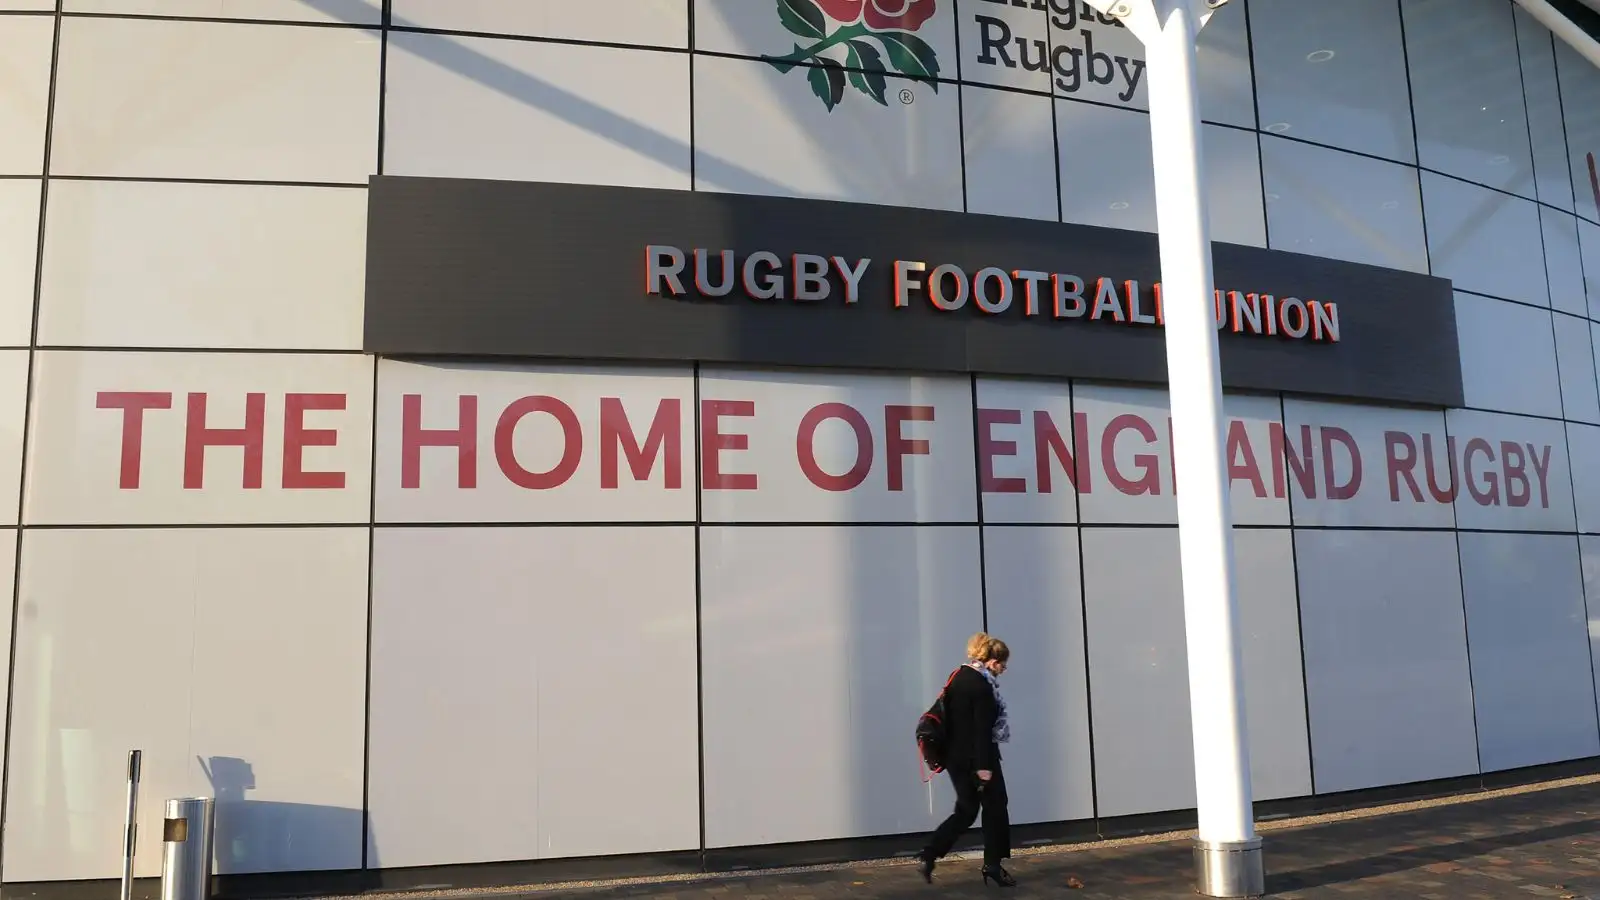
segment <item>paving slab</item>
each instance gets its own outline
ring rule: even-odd
[[[1517,898],[1600,900],[1600,775],[1546,784],[1264,824],[1269,896],[1286,900],[1361,900]],[[440,892],[435,897],[502,899],[571,896],[594,900],[838,900],[912,900],[941,897],[1065,898],[1069,900],[1163,900],[1192,897],[1189,834],[1175,834],[1022,851],[1007,865],[1020,883],[1009,891],[981,884],[978,860],[967,856],[943,861],[932,886],[924,884],[906,859],[753,873]]]

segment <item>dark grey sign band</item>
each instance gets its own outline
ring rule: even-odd
[[[971,295],[956,311],[941,311],[929,298],[928,281],[939,265],[959,266],[969,288],[980,269],[1060,274],[1081,278],[1091,305],[1101,277],[1125,297],[1128,280],[1136,283],[1148,319],[1159,272],[1157,236],[1105,228],[853,203],[580,185],[378,176],[371,179],[364,348],[383,355],[746,364],[1080,378],[1157,384],[1165,382],[1164,333],[1156,326],[1052,316],[1050,283],[1035,281],[1040,314],[1029,316],[1022,298],[1027,279],[1009,279],[1013,302],[1001,313],[985,312]],[[1448,407],[1463,405],[1452,286],[1440,278],[1296,254],[1218,243],[1213,250],[1218,288],[1336,305],[1339,322],[1338,342],[1220,332],[1225,386]],[[767,251],[748,271],[789,276],[783,299],[752,299],[738,286],[724,296],[708,297],[694,286],[696,248],[707,252],[710,292],[721,288],[721,251],[732,250],[738,285],[752,254]],[[796,300],[791,277],[795,253],[854,266],[870,259],[853,288],[838,266],[828,266],[826,300]],[[646,293],[646,248],[650,246],[677,248],[687,256],[682,295]],[[896,308],[896,260],[923,262],[907,305]],[[991,310],[1006,287],[992,270],[983,282]],[[947,306],[956,298],[955,276],[945,277]]]

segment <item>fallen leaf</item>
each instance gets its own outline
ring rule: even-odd
[[[1085,886],[1077,877],[1069,877],[1066,882],[1066,886],[1070,889],[1081,889]]]

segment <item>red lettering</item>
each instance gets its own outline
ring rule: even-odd
[[[924,439],[913,439],[905,437],[902,427],[905,422],[935,421],[935,408],[929,406],[889,405],[885,407],[886,427],[886,454],[888,458],[888,490],[893,491],[902,491],[904,486],[904,459],[910,455],[928,455],[930,451],[929,442]]]
[[[1526,458],[1522,448],[1518,443],[1502,441],[1500,445],[1504,488],[1507,507],[1518,508],[1527,506],[1531,498],[1531,485],[1526,472]]]
[[[417,489],[420,485],[420,456],[422,447],[456,447],[458,452],[458,487],[464,489],[476,488],[477,438],[477,420],[478,398],[474,395],[461,395],[458,400],[458,425],[456,429],[424,429],[421,424],[422,395],[408,394],[402,397],[402,436],[401,485],[403,489]]]
[[[1552,449],[1550,445],[1545,445],[1541,454],[1536,452],[1534,445],[1528,444],[1527,446],[1539,485],[1541,508],[1549,508],[1548,479]]]
[[[831,402],[817,405],[808,411],[799,424],[796,442],[797,457],[802,471],[813,484],[825,490],[839,492],[853,490],[864,482],[870,471],[874,455],[874,448],[869,424],[859,411],[844,403]],[[824,421],[835,418],[845,422],[853,432],[856,444],[856,461],[845,474],[836,476],[826,472],[816,461],[814,442],[816,430]]]
[[[1324,471],[1324,486],[1327,499],[1334,500],[1348,500],[1355,496],[1360,490],[1362,479],[1362,460],[1358,446],[1351,435],[1342,428],[1327,426],[1320,428]],[[1343,445],[1349,454],[1351,461],[1351,470],[1348,480],[1342,485],[1335,484],[1336,476],[1332,446],[1334,442]]]
[[[207,393],[190,392],[188,396],[185,440],[184,489],[202,489],[204,479],[204,457],[206,448],[216,446],[235,446],[243,448],[243,471],[242,486],[246,489],[260,489],[262,484],[265,414],[265,393],[247,393],[246,398],[245,426],[234,429],[206,427]]]
[[[1121,473],[1116,462],[1115,447],[1117,438],[1126,430],[1136,431],[1149,444],[1156,442],[1157,436],[1152,426],[1141,417],[1131,414],[1123,414],[1113,418],[1102,435],[1101,446],[1102,462],[1109,482],[1123,494],[1134,496],[1147,494],[1160,495],[1160,485],[1158,457],[1154,454],[1136,454],[1133,458],[1133,464],[1143,472],[1137,480],[1129,479]]]
[[[681,490],[682,409],[678,398],[662,399],[659,403],[642,448],[632,428],[620,398],[604,397],[600,402],[601,489],[617,489],[619,482],[618,448],[626,456],[634,481],[647,481],[658,457],[664,456],[664,487],[669,490]]]
[[[1385,431],[1385,438],[1389,490],[1392,502],[1399,502],[1400,498],[1399,486],[1401,479],[1405,481],[1415,502],[1422,502],[1423,498],[1421,490],[1415,478],[1414,471],[1418,461],[1415,443],[1410,435],[1400,431]]]
[[[145,411],[152,409],[171,409],[173,395],[169,392],[98,392],[96,404],[98,409],[119,409],[123,411],[120,454],[119,488],[126,490],[138,489],[140,484],[143,424]]]
[[[559,487],[571,478],[580,464],[583,450],[581,426],[573,410],[561,400],[545,395],[521,397],[508,405],[499,418],[494,435],[494,452],[499,467],[508,480],[520,487],[533,490],[544,490]],[[514,433],[523,417],[540,412],[548,414],[557,421],[563,432],[563,445],[561,458],[548,472],[533,472],[523,467],[516,458]]]
[[[332,447],[337,445],[339,431],[329,428],[314,429],[305,427],[304,414],[308,411],[341,411],[346,409],[347,399],[343,394],[309,393],[288,393],[285,397],[283,466],[282,483],[283,489],[344,489],[346,482],[345,472],[308,472],[304,470],[304,448],[309,447]]]
[[[758,482],[756,474],[736,473],[723,474],[719,461],[723,450],[748,450],[749,438],[748,434],[725,434],[720,431],[720,419],[724,417],[750,417],[755,415],[755,402],[744,400],[703,400],[701,417],[702,483],[706,490],[756,490]]]
[[[1300,427],[1300,438],[1301,450],[1297,453],[1293,445],[1289,443],[1284,427],[1276,423],[1272,423],[1269,430],[1271,438],[1273,456],[1286,461],[1288,473],[1293,475],[1303,495],[1308,499],[1317,499],[1317,492],[1315,478],[1315,459],[1312,445],[1311,428],[1308,424]]]
[[[1033,414],[1035,454],[1038,485],[1040,494],[1051,494],[1053,486],[1051,459],[1059,463],[1073,488],[1083,493],[1092,493],[1092,479],[1090,461],[1087,413],[1075,413],[1072,418],[1074,447],[1069,450],[1048,411],[1040,410]]]
[[[1022,493],[1026,491],[1026,480],[1020,477],[997,478],[994,473],[994,460],[996,456],[1015,457],[1017,450],[1017,442],[1010,440],[997,440],[991,431],[995,425],[1020,425],[1022,418],[1021,411],[1013,409],[990,409],[980,408],[976,411],[978,432],[977,437],[980,489],[983,493]]]
[[[1492,471],[1484,473],[1483,483],[1487,485],[1487,489],[1481,490],[1474,477],[1473,456],[1480,453],[1488,458],[1489,463],[1494,461],[1493,449],[1488,442],[1480,438],[1472,438],[1466,445],[1463,457],[1463,466],[1467,490],[1474,500],[1481,506],[1497,505],[1499,498],[1498,480]]]
[[[1422,452],[1429,491],[1434,500],[1440,503],[1453,503],[1458,493],[1458,483],[1456,465],[1456,446],[1455,437],[1446,436],[1446,450],[1449,480],[1448,488],[1440,488],[1437,482],[1431,433],[1422,434]]]
[[[1267,498],[1267,490],[1256,459],[1244,421],[1230,420],[1226,447],[1230,484],[1237,480],[1249,481],[1256,498]]]

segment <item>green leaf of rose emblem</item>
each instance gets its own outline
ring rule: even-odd
[[[801,37],[815,40],[825,37],[827,26],[827,20],[821,8],[812,0],[778,0],[777,5],[781,24],[792,33]]]
[[[939,67],[935,50],[922,39],[908,32],[896,31],[884,31],[871,34],[885,46],[890,62],[897,71],[913,79],[927,83],[937,92]]]
[[[814,94],[821,98],[829,112],[842,100],[846,79],[843,67],[832,59],[818,58],[819,65],[811,69],[808,78]]]

